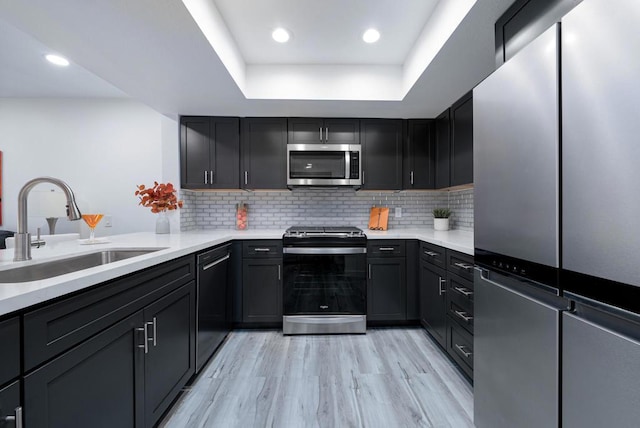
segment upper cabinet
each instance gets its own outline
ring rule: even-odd
[[[288,142],[291,144],[360,144],[359,123],[359,119],[346,119],[336,118],[332,119],[312,118],[288,118]]]
[[[450,186],[450,162],[451,130],[450,115],[451,117],[451,109],[447,108],[444,112],[439,115],[435,120],[435,189],[445,188]]]
[[[402,183],[403,123],[401,119],[361,119],[360,124],[360,131],[363,157],[362,176],[362,189],[369,190],[397,190],[402,189]]]
[[[183,116],[181,120],[180,143],[181,169],[181,187],[191,189],[235,189],[239,188],[240,145],[239,118],[227,117]]]
[[[473,181],[473,105],[472,92],[469,92],[455,103],[451,108],[451,131],[450,162],[450,186],[455,186],[472,183]]]
[[[287,135],[287,118],[244,118],[242,122],[241,134],[242,140],[242,152],[241,187],[245,189],[286,189],[286,157]]]
[[[434,124],[434,157],[435,171],[434,188],[439,189],[473,183],[473,104],[472,91],[462,97],[437,117]]]
[[[407,137],[405,143],[404,152],[403,189],[434,189],[434,121],[429,119],[410,119],[406,121],[407,125]]]

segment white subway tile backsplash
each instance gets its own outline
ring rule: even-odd
[[[433,225],[432,209],[436,207],[448,207],[452,209],[451,225],[452,229],[473,230],[473,189],[450,191],[372,192],[357,191],[346,188],[330,189],[297,188],[292,191],[246,192],[202,192],[182,190],[181,197],[184,201],[184,206],[181,212],[181,231],[201,229],[229,229],[235,227],[235,216],[236,204],[242,202],[248,204],[249,214],[249,228],[285,228],[296,224],[315,225],[353,225],[366,228],[368,221],[371,205],[390,207],[389,228],[402,228],[429,227]],[[394,215],[394,207],[402,207],[402,217],[397,219]]]

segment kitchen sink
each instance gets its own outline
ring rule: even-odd
[[[164,249],[165,248],[127,248],[125,249],[110,249],[81,255],[73,256],[67,258],[4,270],[0,270],[0,283],[17,283],[41,280],[94,267],[111,263],[143,255]]]

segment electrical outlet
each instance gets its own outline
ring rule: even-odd
[[[110,215],[105,215],[104,218],[103,223],[105,228],[107,228],[112,227],[112,216]]]
[[[395,218],[401,218],[402,216],[402,207],[395,207]]]

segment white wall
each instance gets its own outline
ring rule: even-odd
[[[3,221],[0,229],[16,230],[18,192],[25,182],[37,176],[53,176],[67,182],[74,192],[82,212],[101,212],[112,216],[113,228],[98,227],[97,236],[142,231],[154,231],[156,217],[147,209],[140,206],[134,194],[137,184],[152,185],[154,180],[179,183],[178,123],[135,101],[119,99],[87,100],[69,99],[14,99],[0,98],[0,148],[3,152],[3,193],[2,197]],[[61,218],[56,228],[57,233],[79,231],[86,236],[87,229],[83,222],[71,222]],[[47,230],[45,218],[29,215],[29,232],[34,233],[37,226]],[[172,219],[177,226],[180,220]]]

